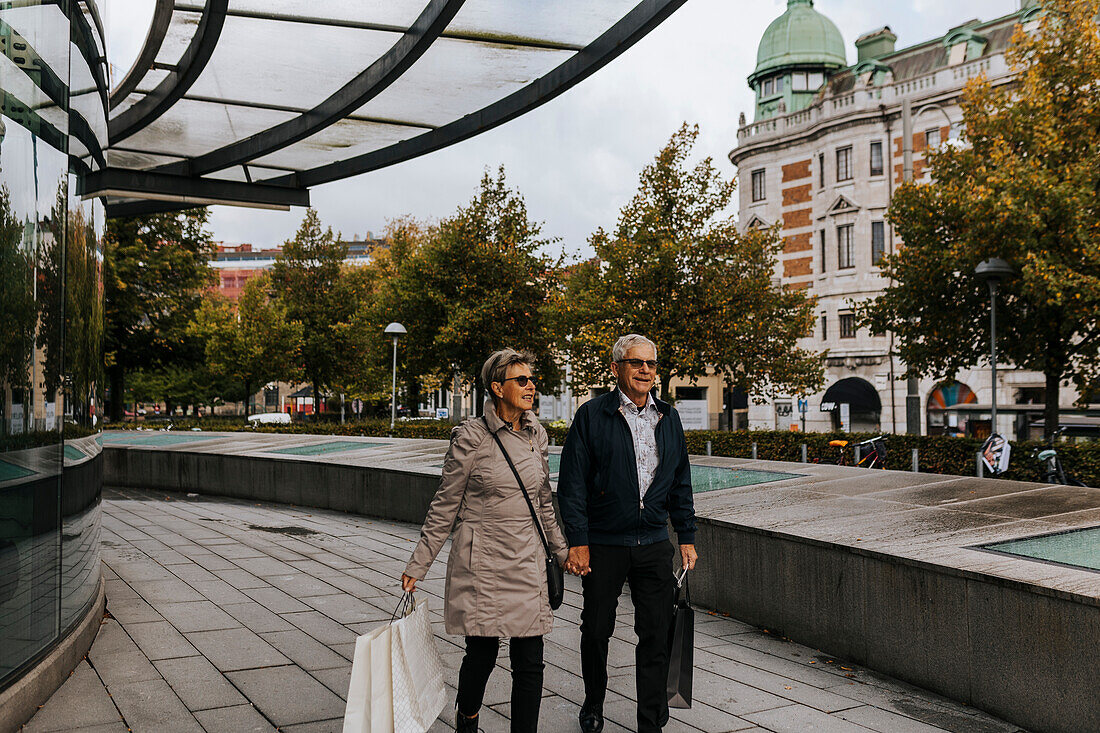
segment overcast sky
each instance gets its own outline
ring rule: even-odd
[[[613,227],[620,209],[634,193],[639,172],[684,120],[701,125],[697,157],[712,156],[720,170],[732,177],[737,173],[726,157],[736,142],[737,117],[742,110],[751,121],[754,103],[745,79],[755,66],[757,44],[767,25],[784,11],[787,0],[689,0],[672,17],[612,63],[557,99],[506,125],[433,154],[389,168],[311,189],[311,199],[322,220],[348,237],[382,232],[388,219],[406,215],[435,220],[449,215],[473,196],[484,168],[504,165],[510,185],[523,193],[531,218],[544,223],[543,235],[560,238],[560,248],[570,254],[590,252],[586,239],[598,226]],[[855,60],[854,38],[867,31],[888,24],[897,35],[899,48],[943,35],[946,30],[973,18],[988,20],[1015,11],[1019,0],[817,0],[815,7],[834,21],[844,36],[849,63]],[[272,247],[293,236],[304,210],[279,212],[215,206],[210,220],[215,238],[230,243],[249,242],[258,247]],[[119,81],[137,53],[151,17],[153,0],[105,0],[111,60]]]

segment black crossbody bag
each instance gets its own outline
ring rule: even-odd
[[[522,480],[508,453],[498,435],[489,428],[487,419],[482,415],[483,421],[502,452],[515,478],[528,505],[533,520],[546,554],[545,563],[549,604],[552,610],[556,610],[562,605],[564,594],[564,571],[554,558],[545,534]]]

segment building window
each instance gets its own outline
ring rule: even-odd
[[[838,257],[838,269],[849,269],[854,267],[853,236],[853,224],[842,225],[837,227]]]
[[[872,264],[876,266],[880,265],[885,253],[885,229],[883,221],[874,221],[871,223],[872,241]]]
[[[822,341],[828,340],[828,331],[827,316],[823,314],[820,319],[821,323],[821,335]]]
[[[851,313],[844,313],[839,315],[839,338],[855,338],[856,334],[855,316]]]
[[[766,197],[766,181],[764,169],[760,169],[751,172],[751,194],[753,202],[763,201]]]
[[[807,77],[805,72],[794,72],[792,75],[792,83],[791,85],[792,91],[807,91]]]
[[[938,128],[929,128],[925,133],[925,139],[926,147],[930,149],[938,147],[941,142],[941,130]]]
[[[764,83],[764,96],[770,96],[773,92],[773,80],[769,78]]]
[[[837,164],[836,177],[837,182],[844,181],[852,179],[852,146],[842,147],[836,150],[836,166]]]
[[[827,269],[826,265],[827,258],[826,231],[823,229],[819,231],[820,251],[821,263],[820,270],[823,274]]]
[[[870,175],[875,176],[882,175],[884,171],[883,158],[883,145],[881,141],[874,141],[870,143]]]
[[[818,159],[819,185],[820,189],[825,187],[825,154],[820,152]]]
[[[777,94],[783,92],[784,86],[784,77],[780,76],[775,79],[775,90]]]

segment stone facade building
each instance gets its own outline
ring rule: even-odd
[[[757,96],[754,120],[749,123],[742,114],[736,147],[728,154],[739,173],[739,220],[744,228],[780,226],[784,242],[778,274],[784,286],[806,290],[819,299],[816,330],[802,345],[827,353],[825,390],[806,399],[805,429],[906,432],[906,385],[890,334],[873,334],[855,327],[851,304],[874,297],[888,285],[877,264],[882,255],[893,252],[902,244],[885,217],[894,190],[905,180],[905,115],[911,122],[912,177],[925,178],[924,151],[958,137],[963,116],[958,103],[967,81],[983,73],[996,85],[1012,81],[1004,55],[1016,26],[1033,24],[1039,9],[1026,1],[1012,14],[989,21],[972,20],[950,29],[941,37],[898,50],[890,27],[881,27],[855,40],[855,64],[848,63],[841,33],[831,21],[814,8],[812,0],[789,0],[786,12],[769,26],[759,45],[757,66],[747,80]],[[989,434],[990,372],[984,367],[956,374],[956,384],[922,379],[917,385],[922,433]],[[998,433],[1025,438],[1029,425],[1042,416],[1043,375],[1004,367],[998,371]],[[798,395],[774,395],[763,405],[749,404],[749,421],[752,428],[786,428],[800,422]],[[1062,397],[1068,410],[1076,396],[1067,388]]]

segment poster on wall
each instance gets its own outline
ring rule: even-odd
[[[56,402],[45,402],[46,423],[45,430],[50,431],[56,429]]]
[[[707,400],[685,400],[677,400],[675,406],[685,430],[710,430],[710,425]]]
[[[19,434],[25,432],[24,413],[24,405],[21,403],[15,403],[12,405],[11,418],[11,434]]]
[[[839,403],[839,410],[840,430],[843,432],[851,432],[850,403]]]

